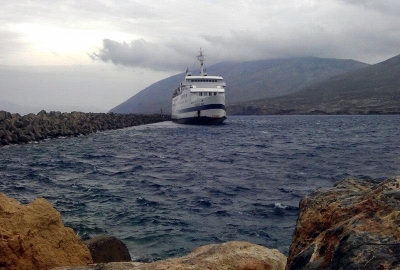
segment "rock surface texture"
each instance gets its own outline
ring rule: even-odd
[[[170,116],[157,114],[151,115],[119,114],[111,113],[88,113],[78,112],[64,113],[52,111],[48,113],[42,111],[37,114],[30,114],[23,116],[18,114],[14,114],[4,111],[0,111],[0,145],[17,144],[25,143],[63,136],[71,136],[86,135],[94,132],[107,130],[118,129],[128,127],[165,121],[170,120]]]
[[[286,261],[286,257],[277,250],[268,248],[245,242],[238,242],[234,241],[221,244],[215,244],[203,246],[195,249],[188,255],[183,257],[159,261],[151,263],[141,263],[131,262],[100,264],[79,268],[67,267],[57,268],[57,270],[88,269],[107,270],[129,270],[127,269],[141,270],[208,270],[281,270],[285,269]]]
[[[120,240],[113,236],[109,235],[102,235],[89,240],[83,242],[89,248],[94,263],[101,263],[116,262],[131,261],[131,257],[129,252],[125,244]]]
[[[54,209],[51,204],[44,199],[37,199],[31,203],[26,205],[21,205],[15,200],[7,197],[3,194],[0,194],[0,269],[5,269],[9,270],[16,269],[49,269],[60,266],[73,265],[86,265],[92,262],[91,256],[87,247],[81,242],[72,229],[64,227],[59,212]]]
[[[394,178],[380,182],[369,180],[345,179],[338,182],[331,188],[318,190],[305,197],[300,203],[300,211],[288,258],[287,269],[344,269],[348,270],[355,269],[400,269],[400,178]]]

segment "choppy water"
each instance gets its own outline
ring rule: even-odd
[[[345,177],[374,178],[381,179],[400,174],[400,116],[230,116],[223,126],[187,126],[168,122],[99,133],[83,137],[56,139],[35,144],[0,147],[0,191],[24,204],[38,197],[45,197],[59,210],[66,225],[73,228],[84,240],[106,232],[122,239],[135,259],[150,260],[186,254],[193,248],[201,245],[236,240],[243,240],[278,249],[287,254],[298,212],[298,204],[301,198],[319,187],[331,187],[334,182]]]

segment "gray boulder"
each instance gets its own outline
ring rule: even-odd
[[[89,249],[94,263],[122,262],[127,261],[131,261],[131,257],[129,252],[127,248],[123,242],[115,237],[110,235],[102,235],[84,242]]]

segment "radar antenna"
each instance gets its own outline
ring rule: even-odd
[[[203,53],[202,48],[200,48],[199,55],[197,57],[200,62],[201,66],[201,76],[204,76],[204,71],[203,66],[204,58],[205,54],[204,56]]]

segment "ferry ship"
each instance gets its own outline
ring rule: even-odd
[[[183,124],[214,125],[222,124],[226,118],[225,97],[225,90],[226,84],[221,76],[208,76],[203,66],[204,60],[204,55],[201,47],[197,58],[201,64],[200,76],[193,76],[189,71],[189,69],[186,69],[185,80],[181,82],[178,88],[174,91],[172,99],[172,121]]]

